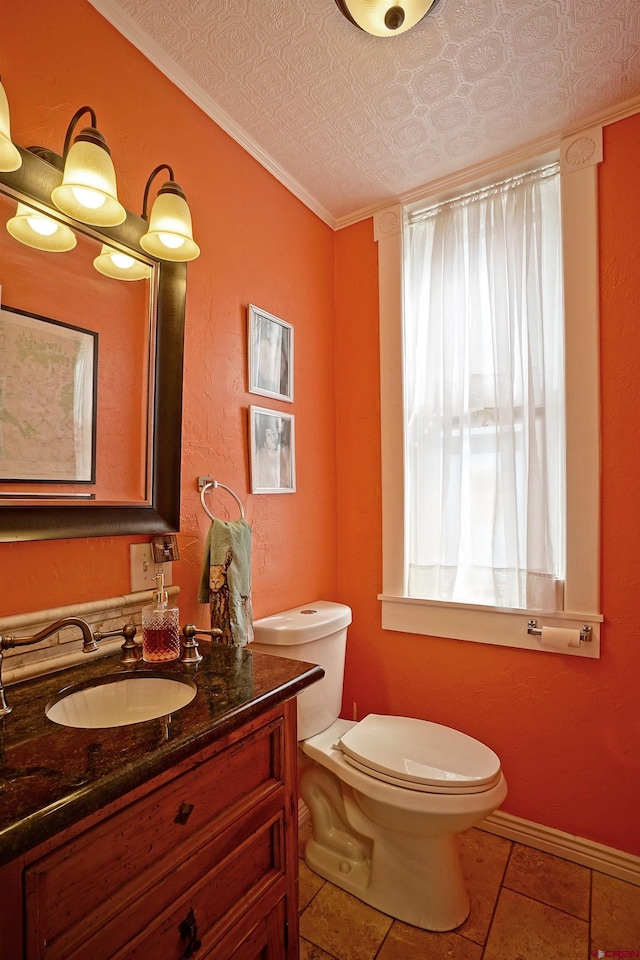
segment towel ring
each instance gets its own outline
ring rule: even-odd
[[[228,492],[238,504],[240,511],[241,519],[245,518],[244,508],[240,499],[234,491],[224,484],[212,479],[207,478],[201,487],[200,498],[205,513],[212,521],[218,519],[209,510],[205,502],[205,494],[212,489],[221,488]]]

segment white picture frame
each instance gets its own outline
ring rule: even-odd
[[[294,493],[296,489],[295,458],[295,415],[252,405],[249,408],[249,429],[251,488],[253,494]]]
[[[294,372],[294,330],[291,324],[249,303],[248,310],[248,372],[249,392],[287,402],[293,402]]]

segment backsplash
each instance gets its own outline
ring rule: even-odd
[[[0,635],[21,637],[33,635],[57,620],[72,616],[86,620],[94,631],[108,631],[132,623],[138,627],[137,639],[141,640],[141,608],[153,599],[154,591],[150,590],[95,601],[85,602],[6,617],[0,619]],[[62,669],[87,660],[99,658],[117,650],[123,642],[123,637],[116,637],[100,642],[98,652],[91,654],[82,654],[82,636],[78,627],[66,627],[35,646],[10,649],[4,652],[2,674],[4,683],[9,684]],[[179,586],[170,586],[167,591],[170,597],[176,597],[179,592]]]

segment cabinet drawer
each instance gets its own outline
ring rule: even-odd
[[[195,850],[224,830],[246,811],[255,809],[265,797],[282,794],[283,772],[282,718],[277,718],[235,744],[212,756],[208,750],[188,771],[79,836],[64,846],[31,865],[25,872],[28,958],[67,958],[74,942],[87,939],[134,900],[138,903],[165,872],[175,871],[181,860],[188,860]]]
[[[272,909],[255,924],[248,934],[236,936],[232,942],[228,937],[222,944],[217,944],[212,951],[207,953],[201,960],[217,960],[221,957],[227,957],[231,960],[284,960],[288,956],[299,957],[298,950],[288,953],[285,937],[286,921],[285,899],[280,899]]]
[[[182,960],[190,942],[190,930],[200,942],[199,954],[206,956],[225,933],[273,888],[274,899],[280,899],[284,891],[284,875],[282,849],[283,821],[281,817],[259,829],[241,843],[225,858],[218,863],[209,865],[207,853],[200,854],[181,866],[179,875],[169,875],[156,891],[151,891],[147,902],[134,906],[123,916],[117,917],[89,943],[79,947],[67,960],[85,960],[88,955],[94,960],[146,960],[157,957],[163,960]],[[134,920],[136,924],[132,937],[117,952],[110,952],[115,938],[121,939],[123,930]]]

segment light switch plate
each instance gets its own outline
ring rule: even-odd
[[[158,588],[158,581],[153,579],[160,571],[164,572],[165,578],[165,587],[172,585],[172,562],[155,563],[151,543],[130,544],[130,567],[131,593]]]

